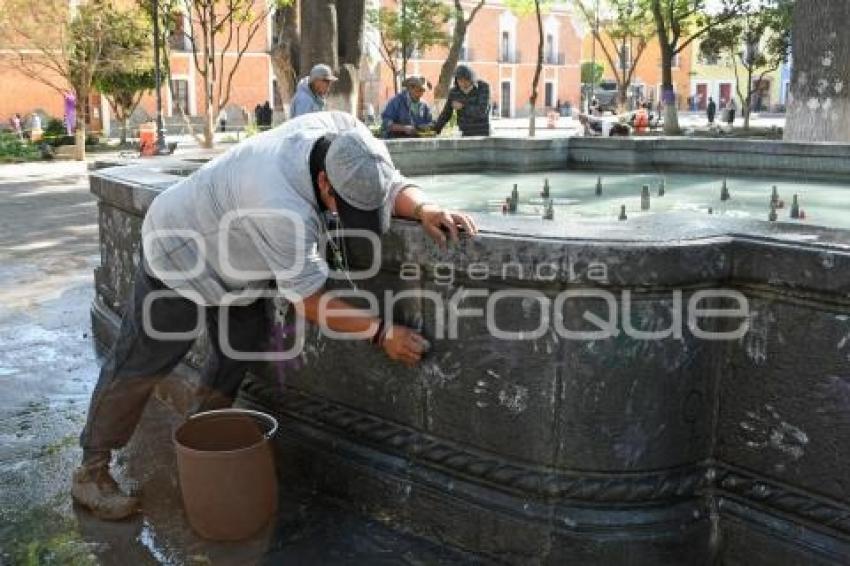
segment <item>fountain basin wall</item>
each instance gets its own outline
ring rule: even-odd
[[[447,299],[460,290],[533,290],[552,300],[567,290],[608,290],[625,306],[624,291],[629,291],[633,325],[642,329],[666,329],[677,290],[685,303],[697,292],[720,288],[742,292],[751,307],[750,331],[740,340],[705,341],[685,326],[681,339],[637,340],[626,335],[592,340],[568,340],[551,331],[536,340],[508,341],[491,337],[480,318],[462,318],[458,340],[434,340],[434,350],[418,370],[403,369],[363,343],[331,341],[310,327],[303,367],[288,363],[248,382],[244,397],[282,416],[281,453],[286,482],[299,481],[343,496],[368,513],[442,542],[512,563],[589,564],[694,564],[714,562],[756,564],[841,563],[850,560],[850,490],[845,478],[850,458],[850,242],[847,232],[725,221],[693,235],[686,226],[624,226],[620,230],[545,238],[489,233],[442,253],[424,239],[416,225],[398,221],[383,242],[381,272],[363,286],[376,291],[421,288]],[[154,196],[178,178],[143,164],[99,171],[91,176],[92,190],[99,198],[102,264],[96,272],[97,297],[93,309],[94,334],[102,344],[110,343],[137,255],[140,220]],[[411,298],[400,302],[393,317],[418,324],[433,338],[438,312],[431,300]],[[532,323],[539,314],[533,303],[505,299],[495,313],[500,325],[509,330]],[[566,328],[583,329],[584,312],[606,315],[602,301],[576,298],[562,310]],[[423,277],[414,281],[399,277],[404,265],[420,265]],[[553,279],[537,277],[540,264],[564,265]],[[405,169],[403,151],[422,143],[391,144],[396,161]],[[163,170],[188,171],[192,165],[167,162]],[[590,266],[607,265],[606,279],[601,281]],[[715,299],[703,306],[730,307],[729,300]],[[515,167],[529,167],[535,157],[526,155]],[[202,343],[191,355],[196,362],[204,356]],[[502,274],[505,262],[520,266]],[[451,281],[442,265],[453,265]],[[716,320],[707,329],[726,329]],[[492,276],[478,278],[485,265]]]

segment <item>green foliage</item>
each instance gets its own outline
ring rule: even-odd
[[[69,24],[69,43],[67,47],[70,82],[77,87],[77,92],[86,92],[98,75],[135,68],[141,60],[149,60],[149,28],[142,12],[134,9],[120,9],[110,1],[82,3],[77,9]]]
[[[28,142],[20,140],[15,133],[0,132],[0,162],[14,162],[40,159],[40,154],[37,148]]]
[[[246,138],[251,137],[259,133],[259,128],[257,124],[252,121],[245,125],[243,130]]]
[[[118,119],[122,120],[129,117],[138,105],[142,94],[155,88],[155,71],[151,68],[141,68],[126,70],[116,70],[97,74],[95,81],[95,85],[99,91],[107,97]]]
[[[774,70],[787,61],[790,54],[793,2],[789,0],[754,0],[742,8],[742,12],[720,25],[715,26],[707,32],[700,46],[700,53],[707,58],[717,58],[725,54],[736,64],[742,64],[745,69],[761,69]]]
[[[53,138],[62,136],[66,135],[66,127],[63,121],[56,118],[50,118],[47,122],[47,124],[43,131],[44,138]]]
[[[54,147],[62,145],[73,145],[75,142],[73,136],[67,135],[67,131],[65,123],[63,121],[56,118],[49,118],[43,132],[42,140]]]
[[[720,25],[744,11],[751,0],[635,0],[645,5],[653,15],[657,29],[675,53],[680,52],[695,39],[706,33],[715,26]]]
[[[379,50],[382,57],[396,75],[406,70],[406,63],[416,50],[423,51],[433,46],[447,45],[449,40],[445,27],[451,16],[451,9],[439,0],[403,0],[398,8],[383,7],[367,12],[368,22],[378,30],[380,38]],[[401,59],[401,67],[397,64]]]
[[[521,17],[531,15],[535,13],[535,0],[504,0],[504,3],[507,8],[516,15]],[[554,0],[539,0],[540,8],[541,13],[546,13],[552,6],[555,3]]]
[[[604,65],[600,63],[586,62],[581,64],[581,84],[591,84],[598,85],[602,78],[604,73]]]

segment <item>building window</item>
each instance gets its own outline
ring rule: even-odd
[[[511,53],[510,46],[510,35],[508,31],[503,31],[501,37],[501,55],[500,60],[503,62],[510,62],[510,57]]]
[[[188,81],[184,79],[175,79],[171,81],[172,87],[172,115],[180,115],[182,108],[182,112],[188,115],[190,113],[189,100]]]
[[[553,82],[547,81],[545,84],[544,106],[550,108],[554,107],[554,86]]]

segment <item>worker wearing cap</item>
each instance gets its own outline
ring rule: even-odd
[[[430,108],[422,98],[425,92],[430,89],[430,84],[423,76],[410,76],[403,83],[405,90],[392,98],[388,103],[382,114],[384,137],[390,138],[405,137],[416,137],[420,131],[426,130],[434,124]]]
[[[301,317],[336,332],[368,339],[391,359],[413,367],[420,359],[428,344],[417,332],[353,308],[341,299],[331,297],[322,311],[323,293],[330,270],[323,253],[327,214],[335,215],[341,228],[366,230],[379,235],[387,231],[392,215],[419,220],[424,231],[442,246],[462,229],[473,235],[478,230],[469,215],[450,212],[426,201],[422,192],[395,169],[384,143],[374,138],[364,124],[344,112],[322,112],[300,117],[242,143],[156,196],[143,221],[141,258],[116,342],[103,364],[81,439],[84,460],[73,476],[72,497],[102,519],[119,519],[138,511],[138,500],[123,493],[108,471],[112,452],[127,444],[156,383],[171,372],[193,345],[199,327],[207,329],[210,357],[202,372],[198,411],[230,406],[247,371],[263,361],[246,361],[241,352],[263,352],[270,328],[265,300],[271,285],[292,304]]]
[[[453,112],[457,112],[457,124],[463,136],[490,136],[490,125],[489,121],[491,105],[490,98],[490,89],[488,83],[477,78],[473,70],[466,65],[457,65],[454,75],[454,85],[449,91],[446,103],[441,113],[436,121],[434,130],[439,133],[451,118]]]
[[[295,95],[292,100],[290,112],[290,118],[313,112],[319,112],[325,110],[328,95],[332,83],[338,80],[328,65],[318,64],[311,69],[309,76],[302,78],[297,85]]]

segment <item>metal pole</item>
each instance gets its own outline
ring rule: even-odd
[[[596,50],[596,44],[599,33],[599,0],[596,0],[595,5],[595,17],[593,38],[592,45],[592,63],[590,75],[591,83],[591,88],[587,111],[590,113],[590,104],[595,96],[595,92]]]
[[[155,71],[156,103],[156,128],[157,132],[156,149],[156,154],[166,154],[167,150],[164,135],[164,129],[162,115],[161,81],[160,58],[160,42],[159,19],[159,0],[152,0],[153,10],[154,55]]]

